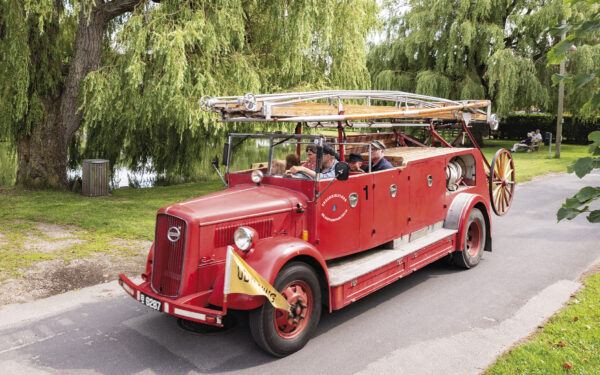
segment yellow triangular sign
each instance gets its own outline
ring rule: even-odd
[[[270,284],[264,279],[237,254],[231,246],[228,246],[227,251],[225,280],[224,287],[224,296],[233,293],[240,293],[250,295],[263,295],[276,308],[290,312],[290,306],[285,298]]]

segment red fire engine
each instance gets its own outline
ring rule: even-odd
[[[504,216],[511,205],[515,182],[514,165],[509,151],[499,149],[490,165],[481,152],[469,129],[473,123],[488,123],[494,130],[499,124],[489,101],[456,101],[392,91],[321,91],[314,92],[205,98],[201,102],[202,108],[221,114],[221,122],[289,122],[297,124],[295,134],[273,133],[230,134],[223,153],[225,190],[162,208],[157,215],[155,236],[139,286],[122,274],[119,281],[128,294],[150,308],[181,318],[209,325],[221,326],[228,309],[249,310],[251,333],[259,346],[275,356],[285,356],[300,349],[307,343],[319,321],[323,306],[331,313],[443,257],[450,256],[457,265],[466,268],[476,267],[484,250],[492,251],[491,212]],[[291,307],[291,312],[276,309],[262,296],[230,294],[225,304],[223,295],[226,249],[230,246],[285,297]],[[316,171],[324,167],[324,149],[334,147],[340,161],[334,166],[335,178],[273,175],[271,168],[279,147],[291,146],[299,157],[307,144],[317,151]],[[249,140],[268,146],[268,158],[235,170],[233,159],[240,145]],[[371,157],[375,139],[385,146],[384,155],[393,168],[371,172]],[[350,153],[361,154],[366,173],[350,173],[344,160]],[[475,148],[453,147],[466,137]],[[453,129],[454,142],[439,134],[446,129]],[[311,128],[310,134],[302,134],[302,128]],[[330,130],[318,135],[320,128]]]

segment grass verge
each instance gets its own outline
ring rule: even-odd
[[[512,154],[515,165],[515,175],[518,182],[530,181],[533,177],[546,174],[552,172],[561,172],[566,171],[567,166],[575,161],[579,158],[589,156],[588,151],[588,146],[565,144],[561,144],[561,159],[554,158],[555,144],[552,144],[552,152],[550,158],[548,154],[548,146],[542,146],[538,152],[529,152],[522,151]],[[490,163],[491,163],[495,153],[500,148],[511,149],[516,141],[496,140],[485,140],[486,147],[482,149],[484,154]]]
[[[112,191],[110,196],[91,198],[68,192],[51,191],[45,190],[33,191],[16,189],[0,190],[0,206],[2,213],[0,217],[0,227],[16,220],[39,221],[64,225],[76,226],[86,230],[121,238],[131,238],[153,240],[155,217],[157,209],[172,203],[189,199],[223,189],[222,182],[206,182],[163,187],[158,187],[143,189],[120,189]]]
[[[594,375],[600,373],[600,272],[588,277],[584,282],[585,288],[572,298],[569,304],[564,310],[552,317],[549,321],[530,341],[511,350],[506,354],[499,358],[495,364],[484,373],[488,375],[523,374],[584,374]]]
[[[0,190],[0,271],[0,282],[9,278],[21,277],[37,263],[55,260],[59,260],[67,264],[76,259],[87,259],[99,254],[106,256],[118,255],[121,259],[135,257],[135,247],[128,245],[128,240],[153,240],[156,212],[160,208],[169,204],[209,193],[224,188],[221,182],[209,182],[145,189],[121,189],[113,191],[109,197],[88,198],[75,193],[44,190],[35,191],[15,189]],[[59,224],[66,227],[40,230],[39,223]],[[59,238],[53,237],[52,230],[64,232]]]

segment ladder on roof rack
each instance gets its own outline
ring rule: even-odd
[[[351,126],[362,127],[377,124],[378,127],[386,127],[407,125],[429,126],[425,124],[414,124],[415,120],[444,121],[487,122],[494,131],[498,126],[498,117],[491,113],[491,102],[487,100],[452,100],[397,91],[345,90],[320,91],[268,94],[246,94],[242,96],[201,97],[200,105],[203,110],[220,113],[222,122],[308,122],[319,123],[323,126],[337,126],[329,123],[355,121]],[[391,119],[392,123],[373,122],[382,119]],[[407,120],[414,123],[403,124]],[[487,106],[487,111],[481,110]]]

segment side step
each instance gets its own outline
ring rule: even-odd
[[[447,254],[455,248],[455,236],[457,230],[441,228],[436,229],[409,242],[407,236],[377,248],[346,257],[327,262],[329,274],[332,299],[332,310],[340,308],[428,264]]]

